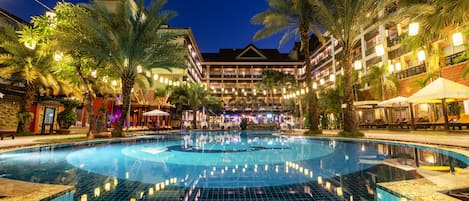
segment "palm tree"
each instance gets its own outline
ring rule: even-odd
[[[173,92],[171,99],[173,103],[182,108],[183,107],[190,108],[193,113],[193,128],[196,128],[197,118],[196,112],[205,107],[205,108],[209,107],[220,108],[221,106],[221,101],[217,97],[210,95],[210,92],[202,84],[196,83],[189,83],[175,88]]]
[[[105,89],[110,88],[110,79],[117,76],[108,69],[105,69],[106,65],[105,61],[109,55],[96,55],[100,52],[94,52],[97,46],[103,46],[85,26],[85,22],[91,18],[90,13],[83,7],[64,2],[60,2],[55,6],[53,12],[56,16],[52,19],[46,15],[33,17],[32,21],[35,27],[42,33],[49,43],[49,48],[61,56],[60,64],[62,69],[58,72],[58,76],[69,80],[82,90],[83,98],[83,104],[86,110],[88,124],[90,125],[87,134],[88,139],[94,138],[94,134],[98,132],[98,125],[96,115],[93,108],[93,103],[97,94],[106,94]],[[91,50],[83,48],[88,43],[93,43],[95,47]]]
[[[330,33],[343,49],[338,59],[343,68],[344,76],[344,104],[346,104],[344,111],[344,131],[348,133],[358,133],[358,123],[353,102],[354,98],[353,87],[352,65],[353,61],[353,56],[352,52],[354,48],[360,41],[360,35],[368,30],[373,30],[385,22],[402,19],[411,15],[424,14],[432,11],[428,6],[422,5],[415,5],[411,7],[403,7],[395,12],[381,15],[380,12],[384,11],[386,7],[392,5],[393,0],[382,0],[378,1],[374,0],[347,1],[337,0],[324,1],[320,0],[309,0],[313,15],[314,21]]]
[[[382,66],[372,66],[366,75],[362,77],[362,85],[369,84],[371,88],[370,89],[371,94],[373,98],[382,101],[386,99],[385,96],[386,94],[391,96],[395,94],[397,91],[399,83],[397,77],[392,74],[388,74],[386,69],[388,69],[387,64]]]
[[[112,133],[115,136],[121,136],[123,124],[130,107],[130,95],[135,83],[139,68],[142,68],[144,72],[153,68],[164,68],[171,71],[171,67],[183,66],[183,55],[182,46],[174,41],[182,35],[177,32],[166,30],[163,28],[168,21],[176,15],[173,11],[161,11],[166,2],[165,0],[154,0],[147,9],[145,9],[143,0],[138,0],[135,8],[127,1],[120,1],[115,10],[113,11],[108,10],[101,1],[95,1],[90,5],[85,5],[93,17],[88,19],[84,24],[88,32],[95,36],[92,41],[82,43],[80,48],[88,51],[93,55],[101,59],[106,60],[112,70],[120,76],[122,84],[121,92],[123,99],[122,114],[118,123]]]
[[[320,36],[320,31],[315,25],[312,16],[313,13],[312,8],[309,4],[308,0],[267,0],[269,5],[269,9],[254,16],[251,20],[252,23],[265,25],[263,26],[265,27],[256,33],[253,38],[256,40],[266,38],[278,33],[283,32],[285,33],[280,41],[280,45],[283,45],[289,38],[298,36],[301,40],[301,49],[304,55],[306,70],[306,84],[308,88],[307,98],[308,102],[307,109],[309,115],[310,127],[310,131],[318,131],[319,117],[317,109],[317,98],[312,86],[311,73],[312,69],[312,65],[309,61],[310,55],[310,36],[313,32]]]
[[[32,105],[34,100],[34,96],[38,94],[40,89],[46,88],[53,89],[56,93],[59,89],[59,81],[55,79],[54,68],[55,64],[51,54],[46,51],[45,44],[40,40],[39,33],[34,29],[30,27],[25,27],[17,34],[11,26],[0,27],[0,47],[3,51],[0,55],[0,78],[5,79],[11,82],[11,84],[19,84],[24,86],[25,91],[18,115],[18,123],[17,132],[27,132],[31,115],[28,111]]]
[[[273,103],[274,101],[274,95],[277,91],[281,93],[283,87],[293,84],[295,81],[295,77],[292,75],[284,73],[279,71],[273,70],[264,70],[262,73],[262,79],[261,81],[257,83],[257,88],[260,90],[266,90],[267,93],[270,98],[270,102]]]

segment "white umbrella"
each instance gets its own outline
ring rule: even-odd
[[[380,102],[376,105],[386,107],[405,106],[409,106],[408,105],[409,102],[407,97],[397,96],[399,97],[397,97]]]
[[[452,99],[469,99],[469,87],[465,85],[457,83],[453,81],[440,77],[425,87],[409,97],[409,102],[418,103],[422,103],[441,102],[443,106],[443,116],[445,120],[445,130],[448,130],[448,119],[446,105],[446,101],[452,101]]]
[[[143,116],[169,116],[170,114],[166,112],[156,109],[148,112],[143,113]]]
[[[410,102],[422,103],[439,102],[443,99],[469,99],[469,87],[465,85],[443,78],[439,78],[409,97]]]

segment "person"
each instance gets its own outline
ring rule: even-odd
[[[399,119],[398,117],[398,122],[396,123],[398,123],[400,128],[404,128],[402,127],[408,124],[407,123],[406,118],[400,117]]]

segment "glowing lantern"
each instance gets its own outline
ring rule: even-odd
[[[415,23],[410,23],[409,26],[409,36],[414,36],[418,34],[419,30],[419,23],[413,22]]]
[[[426,58],[425,52],[422,50],[420,50],[417,54],[418,61],[420,62],[425,60]]]
[[[91,72],[91,76],[94,78],[98,77],[97,76],[97,71],[96,70],[92,70]]]
[[[59,52],[56,52],[54,55],[54,60],[57,61],[61,61],[63,58],[63,53]]]
[[[375,51],[377,56],[381,56],[384,55],[385,52],[383,44],[377,44],[379,45],[375,46]]]
[[[355,70],[359,70],[363,67],[362,66],[361,60],[356,60],[355,62],[354,60],[354,65],[353,65]]]
[[[393,64],[389,64],[389,72],[392,73],[393,73],[395,69],[394,70],[394,65]]]
[[[458,46],[463,44],[463,36],[461,32],[457,32],[458,33],[454,33],[452,36],[453,45],[456,46]]]
[[[402,64],[398,62],[398,63],[395,64],[395,69],[396,71],[400,71],[402,69],[401,65]]]
[[[141,65],[138,65],[137,68],[137,73],[142,73],[143,69]]]

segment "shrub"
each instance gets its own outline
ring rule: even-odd
[[[245,118],[244,117],[241,121],[240,126],[241,130],[246,130],[248,125],[247,119]]]
[[[67,99],[63,99],[59,102],[62,104],[63,104],[65,108],[64,111],[60,112],[57,117],[58,122],[61,129],[66,129],[70,128],[70,126],[76,123],[76,120],[77,116],[73,109],[81,104],[80,102],[76,100]]]
[[[364,137],[364,133],[360,132],[356,132],[354,133],[342,131],[338,133],[338,136],[342,137],[357,138]]]
[[[305,130],[304,135],[317,135],[322,134],[322,130],[317,130],[313,131],[309,130],[307,131],[306,132]]]

